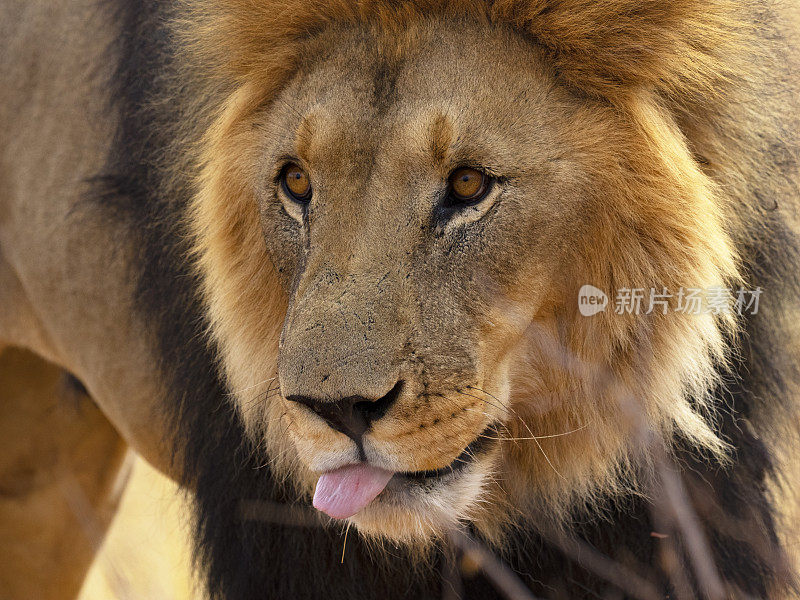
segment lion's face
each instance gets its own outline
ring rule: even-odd
[[[619,400],[637,399],[658,431],[685,430],[710,447],[714,438],[684,400],[688,385],[703,385],[719,334],[713,316],[694,318],[601,314],[590,319],[577,315],[577,291],[584,283],[602,287],[707,286],[721,281],[732,263],[705,181],[670,123],[647,101],[633,114],[566,89],[535,44],[508,30],[475,24],[438,22],[392,32],[332,29],[309,42],[297,73],[268,105],[253,111],[237,135],[248,144],[239,171],[257,200],[262,237],[286,300],[275,381],[263,395],[266,359],[259,360],[258,319],[238,333],[222,333],[232,387],[252,392],[237,394],[245,423],[254,438],[265,438],[272,458],[307,493],[325,476],[328,496],[317,500],[333,516],[350,517],[362,530],[401,539],[424,538],[461,519],[494,520],[480,502],[489,499],[504,511],[539,494],[561,501],[613,483],[634,444],[629,407]],[[649,119],[669,151],[638,128]],[[369,464],[367,473],[341,469],[359,463]]]
[[[380,498],[355,518],[360,522],[375,520],[377,513],[427,511],[437,504],[454,513],[473,503],[491,472],[499,426],[509,419],[509,360],[527,325],[552,309],[552,293],[566,259],[562,242],[579,220],[580,168],[555,141],[577,116],[575,100],[553,84],[537,53],[507,34],[451,30],[423,30],[400,57],[386,40],[348,35],[339,36],[339,47],[287,88],[269,114],[269,130],[283,132],[266,149],[261,202],[265,236],[290,296],[280,351],[279,376],[289,434],[303,462],[317,474],[362,460],[397,474]],[[456,46],[445,43],[454,34],[464,40]]]

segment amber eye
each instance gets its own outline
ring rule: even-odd
[[[452,172],[449,178],[449,199],[452,204],[469,204],[478,202],[484,198],[489,190],[491,180],[485,173],[471,168],[459,168]]]
[[[301,167],[294,163],[291,163],[283,169],[282,180],[284,190],[289,197],[293,200],[300,203],[306,203],[310,200],[312,193],[312,188],[310,179],[307,173]]]

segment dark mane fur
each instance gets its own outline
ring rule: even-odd
[[[175,5],[163,0],[104,0],[105,8],[114,12],[120,31],[118,45],[112,49],[117,68],[111,94],[119,124],[114,149],[103,172],[95,179],[95,205],[137,242],[140,250],[134,273],[138,280],[138,308],[155,327],[161,359],[160,369],[169,387],[167,417],[174,420],[185,479],[196,491],[196,554],[212,597],[239,600],[258,598],[319,598],[327,600],[370,598],[441,598],[443,558],[436,555],[429,566],[415,567],[402,549],[370,547],[351,530],[342,564],[343,531],[338,527],[289,526],[241,519],[240,500],[259,500],[289,504],[296,502],[271,475],[259,450],[250,447],[218,373],[217,357],[206,341],[197,277],[189,266],[182,223],[192,189],[189,169],[180,178],[164,167],[167,158],[181,151],[176,124],[186,118],[192,86],[175,85],[183,77],[175,56],[176,41],[170,23]],[[779,304],[797,300],[800,244],[784,221],[779,197],[777,210],[765,214],[769,222],[754,224],[745,254],[750,285],[769,289],[764,312],[748,319],[741,355],[717,396],[724,416],[717,427],[735,449],[733,465],[724,470],[696,455],[688,445],[679,452],[688,489],[708,529],[708,534],[722,578],[752,598],[766,598],[771,585],[786,577],[766,481],[774,475],[770,451],[757,431],[765,416],[787,396],[796,366],[789,363],[788,335],[782,332]],[[608,505],[604,520],[579,520],[574,534],[586,544],[646,578],[667,594],[669,576],[660,568],[659,551],[666,542],[650,534],[658,529],[648,503],[638,497]],[[535,531],[516,531],[504,556],[537,596],[552,598],[621,598],[627,595],[571,559]],[[767,171],[780,174],[795,169],[793,149],[780,139],[772,139],[773,154],[761,153]],[[490,598],[500,594],[480,575],[465,587],[466,598]],[[737,526],[722,526],[725,515]]]

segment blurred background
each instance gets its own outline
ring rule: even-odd
[[[126,467],[131,469],[130,479],[117,514],[84,584],[79,600],[184,600],[195,599],[200,595],[193,583],[189,537],[189,507],[177,486],[130,451]]]

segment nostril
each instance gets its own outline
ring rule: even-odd
[[[311,397],[294,395],[287,396],[287,400],[305,405],[327,422],[330,427],[347,435],[358,442],[363,434],[367,431],[372,423],[383,417],[392,405],[399,397],[402,390],[403,382],[399,381],[386,395],[376,400],[370,400],[360,396],[350,396],[337,401],[316,399]]]
[[[363,400],[359,401],[354,404],[354,409],[359,412],[364,416],[365,421],[369,424],[382,418],[399,397],[403,386],[403,380],[397,382],[393,388],[384,396],[377,400]]]
[[[364,432],[368,429],[369,424],[364,416],[359,411],[355,410],[355,398],[347,398],[338,401],[322,400],[304,396],[288,396],[287,400],[303,404],[327,422],[330,427],[347,435],[356,441],[359,441]]]

